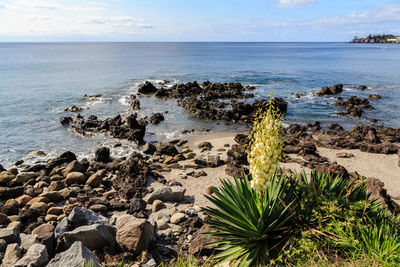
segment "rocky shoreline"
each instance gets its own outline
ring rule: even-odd
[[[183,139],[173,139],[166,143],[145,143],[146,124],[162,122],[162,114],[139,119],[137,114],[131,113],[101,120],[93,115],[86,119],[81,116],[60,118],[60,122],[80,134],[101,133],[117,139],[126,139],[140,145],[140,151],[133,153],[128,157],[114,158],[110,156],[112,148],[100,147],[94,153],[93,159],[78,159],[73,152],[68,151],[55,158],[32,165],[25,165],[22,161],[18,166],[6,169],[0,165],[0,260],[4,266],[81,266],[86,261],[93,261],[95,267],[101,263],[112,265],[117,264],[123,260],[135,266],[156,266],[161,262],[174,262],[178,256],[195,255],[201,262],[213,253],[213,248],[204,246],[213,239],[201,234],[210,230],[207,224],[208,217],[198,204],[198,195],[192,194],[187,185],[191,184],[205,194],[210,194],[220,178],[213,175],[239,176],[249,171],[245,149],[248,139],[248,132],[234,134],[231,142],[216,143],[213,139],[194,143]],[[369,153],[397,156],[400,168],[400,129],[371,125],[361,125],[347,131],[337,124],[325,126],[318,122],[311,122],[306,125],[290,124],[284,130],[285,154],[281,164],[297,164],[305,168],[341,175],[358,183],[366,173],[351,172],[336,162],[319,154],[318,148],[337,149],[337,157],[352,158],[352,154],[342,152],[343,149],[355,149]],[[196,118],[244,123],[248,123],[258,108],[267,105],[268,100],[260,100],[247,103],[243,100],[253,97],[250,92],[253,88],[234,83],[219,84],[207,82],[200,84],[194,82],[172,86],[168,88],[158,88],[148,82],[140,86],[137,95],[132,96],[133,110],[140,108],[139,95],[178,99],[177,103]],[[372,198],[378,198],[390,213],[400,213],[400,207],[392,197],[388,195],[380,178],[367,176],[368,188]],[[368,108],[368,102],[354,100],[342,105],[350,116],[357,108]],[[343,86],[338,85],[320,90],[319,96],[340,94]],[[277,98],[278,108],[284,113],[287,108],[287,101]],[[282,172],[292,175],[290,170],[282,168]],[[200,183],[207,178],[207,184]]]

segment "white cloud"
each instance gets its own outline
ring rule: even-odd
[[[376,5],[373,9],[362,12],[353,12],[339,16],[328,17],[310,20],[301,21],[293,22],[285,22],[275,23],[271,26],[278,27],[306,26],[315,27],[323,27],[361,25],[377,25],[387,23],[396,22],[400,22],[400,4],[387,4],[385,5]]]
[[[69,5],[61,4],[61,1],[49,0],[50,1],[34,0],[13,0],[0,11],[0,36],[48,36],[52,35],[59,36],[75,35],[98,36],[103,36],[109,34],[122,36],[133,34],[140,30],[142,31],[153,28],[153,25],[144,22],[142,19],[129,16],[110,16],[104,15],[105,6],[96,2],[90,2],[90,5]]]
[[[315,0],[279,0],[276,6],[282,8],[302,8],[304,7],[313,5],[315,2]]]

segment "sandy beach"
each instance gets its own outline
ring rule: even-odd
[[[350,172],[355,172],[367,178],[372,177],[377,178],[383,182],[388,193],[395,200],[400,200],[400,168],[398,165],[398,155],[394,154],[390,155],[369,153],[354,149],[333,149],[321,147],[317,147],[317,152],[322,156],[328,158],[330,162],[336,162],[344,167]],[[204,188],[208,186],[220,186],[220,179],[234,179],[225,173],[226,166],[224,165],[214,168],[201,168],[208,175],[197,178],[185,175],[191,170],[181,170],[173,169],[169,172],[162,173],[167,181],[173,180],[179,181],[186,190],[186,195],[194,198],[194,204],[200,206],[205,206],[210,204],[208,200],[204,197]],[[234,138],[237,133],[214,133],[212,134],[192,136],[186,146],[197,154],[200,154],[199,144],[205,141],[210,142],[213,146],[211,150],[205,153],[207,155],[219,155],[223,161],[227,159],[226,151],[235,143]],[[282,170],[291,170],[297,172],[305,171],[309,174],[311,170],[296,163],[281,163]],[[337,155],[344,152],[355,155],[350,158],[341,158]],[[193,160],[180,161],[180,165],[193,164]],[[292,157],[299,157],[294,154],[288,154]],[[158,187],[154,183],[153,187]],[[188,177],[183,180],[182,177]]]

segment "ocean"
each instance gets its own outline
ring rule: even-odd
[[[81,137],[73,133],[59,123],[60,116],[76,116],[62,110],[71,105],[83,107],[82,116],[94,115],[104,118],[130,111],[126,96],[136,91],[139,84],[147,80],[156,83],[163,80],[179,83],[190,81],[240,82],[244,85],[256,85],[256,98],[265,98],[272,91],[289,102],[285,123],[304,123],[318,120],[325,126],[331,123],[338,123],[348,128],[358,124],[369,124],[369,120],[335,116],[339,109],[331,105],[336,100],[332,97],[315,97],[311,94],[322,87],[340,83],[344,84],[343,98],[353,95],[365,98],[370,94],[380,94],[383,100],[370,100],[376,111],[366,111],[365,117],[379,119],[378,124],[400,128],[400,45],[392,44],[310,43],[0,43],[0,164],[6,167],[12,166],[20,158],[31,164],[39,159],[28,153],[35,150],[44,151],[48,157],[53,157],[67,150],[71,150],[81,157],[92,156],[95,148],[104,145],[113,147],[117,141],[123,145],[112,150],[113,156],[123,156],[137,148],[133,143],[111,140],[103,136]],[[246,127],[220,122],[200,121],[190,116],[172,100],[165,101],[151,97],[142,97],[139,117],[148,116],[155,112],[166,112],[165,121],[156,126],[148,125],[145,139],[149,141],[164,140],[168,138],[182,137],[182,130],[194,128],[209,129],[215,132],[237,131]],[[86,94],[102,94],[102,97],[87,101],[82,98]],[[363,92],[354,88],[359,85],[365,85],[369,88]],[[306,93],[306,96],[297,99],[292,93]]]

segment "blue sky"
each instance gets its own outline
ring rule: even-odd
[[[81,0],[0,0],[0,41],[349,41],[354,35],[361,36],[371,33],[391,33],[400,35],[400,0],[236,0]]]

